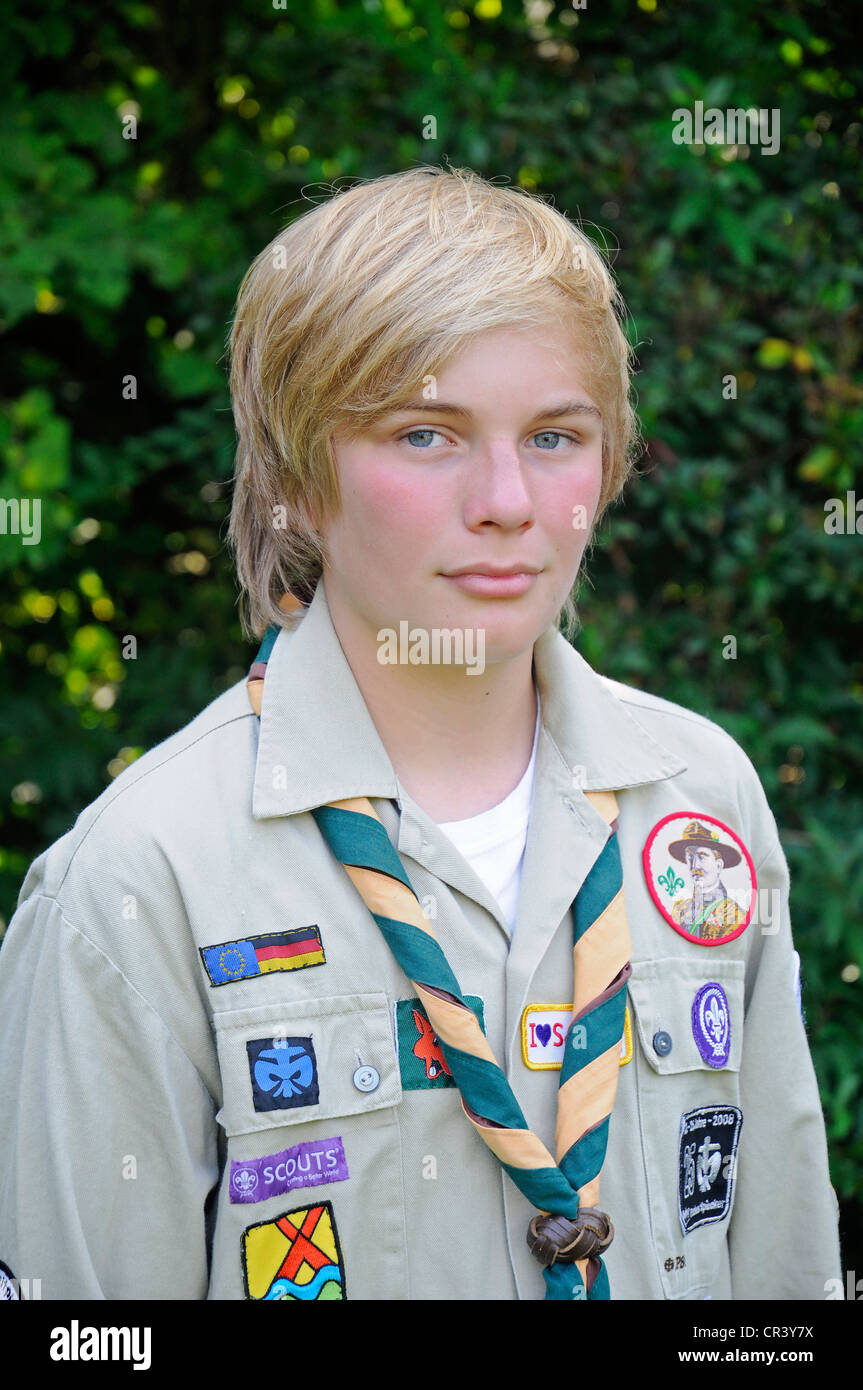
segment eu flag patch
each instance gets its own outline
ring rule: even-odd
[[[319,927],[313,924],[299,929],[250,937],[200,948],[202,959],[212,985],[217,986],[277,971],[293,970],[326,963]]]

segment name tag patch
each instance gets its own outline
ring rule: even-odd
[[[248,1204],[256,1203],[298,1188],[309,1187],[346,1180],[349,1174],[341,1136],[318,1140],[306,1141],[274,1154],[251,1160],[232,1161],[229,1184],[230,1202]]]
[[[262,1112],[310,1106],[319,1104],[319,1091],[317,1062],[311,1037],[278,1037],[250,1040],[246,1043],[255,1111]]]
[[[419,998],[397,1001],[395,1008],[395,1024],[402,1086],[403,1090],[438,1089],[456,1086],[438,1040]],[[466,995],[465,1001],[477,1015],[481,1028],[485,1031],[483,1000],[479,997]]]
[[[218,986],[272,972],[299,969],[326,963],[319,927],[313,924],[300,929],[254,936],[200,948],[200,953],[212,986]]]
[[[560,1070],[565,1048],[567,1031],[572,1015],[572,1004],[530,1004],[523,1011],[521,1023],[522,1052],[524,1064],[534,1070]],[[632,1059],[632,1033],[629,1006],[627,1002],[625,1013],[624,1030],[620,1045],[620,1066],[627,1064]],[[577,1024],[571,1038],[571,1046],[578,1046],[580,1036]]]
[[[249,1299],[268,1301],[330,1301],[346,1299],[344,1266],[331,1203],[324,1203],[287,1212],[274,1219],[253,1225],[244,1231],[242,1239],[243,1274],[246,1294]]]
[[[684,1236],[701,1225],[723,1220],[730,1210],[736,1166],[736,1157],[742,1123],[742,1111],[736,1106],[703,1107],[686,1113],[681,1118],[679,1161],[679,1216]]]

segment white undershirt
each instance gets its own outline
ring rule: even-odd
[[[515,926],[522,867],[531,805],[540,720],[540,698],[537,690],[537,715],[530,761],[521,781],[504,800],[483,813],[457,821],[441,823],[439,827],[456,846],[498,902],[512,932]]]

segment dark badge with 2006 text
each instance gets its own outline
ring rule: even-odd
[[[729,1105],[699,1108],[681,1116],[679,1160],[679,1216],[684,1236],[700,1225],[723,1220],[730,1210],[735,1176],[737,1150],[743,1116],[739,1107]]]

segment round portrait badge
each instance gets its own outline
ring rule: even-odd
[[[651,831],[643,849],[643,864],[648,887],[654,902],[669,925],[686,939],[703,946],[715,946],[731,941],[742,933],[749,924],[755,903],[756,877],[752,858],[742,841],[727,825],[715,818],[699,812],[680,812],[665,816]]]

